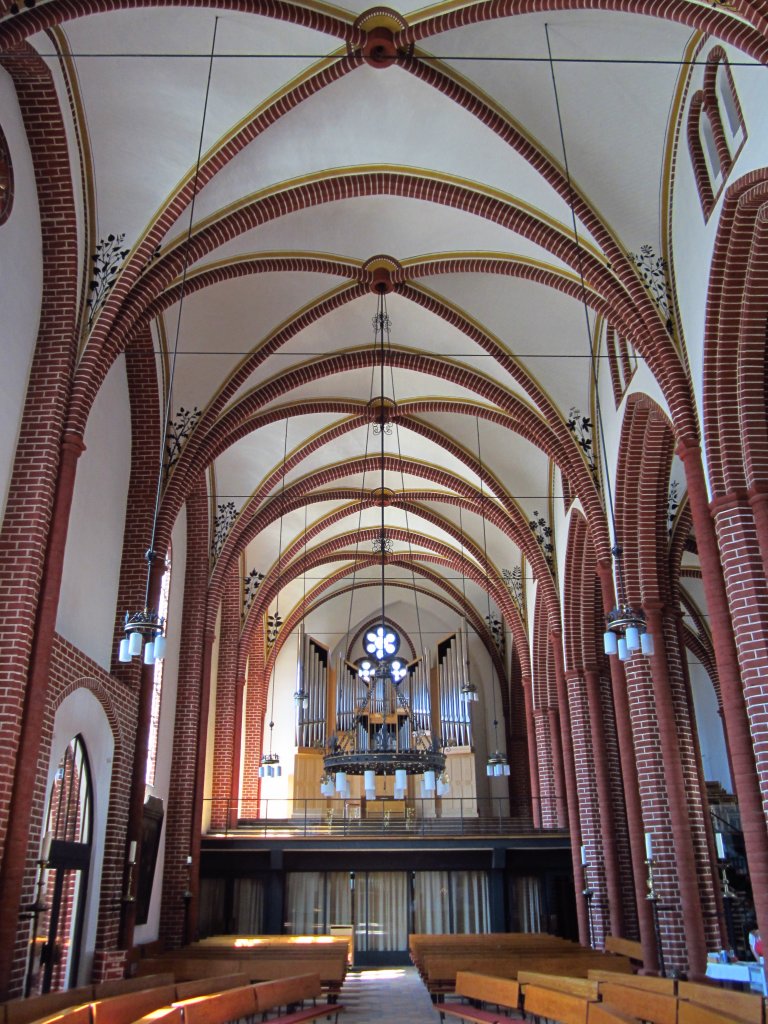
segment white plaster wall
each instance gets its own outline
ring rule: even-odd
[[[722,719],[719,713],[717,699],[714,687],[708,674],[701,664],[689,653],[688,660],[695,714],[704,772],[705,781],[718,781],[727,791],[732,792],[732,787],[723,729]]]
[[[56,630],[105,669],[110,668],[130,469],[131,450],[130,446],[131,426],[124,356],[120,357],[110,371],[95,401],[85,432],[86,451],[79,458],[65,554],[61,594]]]
[[[768,70],[745,59],[744,55],[732,47],[725,46],[748,133],[746,142],[709,219],[705,222],[696,187],[686,136],[687,115],[692,94],[702,86],[703,68],[694,69],[683,115],[682,130],[679,135],[672,196],[673,200],[670,237],[671,257],[678,303],[700,420],[702,412],[703,348],[706,307],[712,253],[725,192],[730,185],[749,171],[768,165]],[[703,48],[702,57],[706,56],[715,44],[714,39]]]
[[[3,362],[0,377],[0,521],[4,514],[30,370],[38,333],[42,282],[42,256],[39,212],[32,161],[12,80],[5,70],[0,67],[0,121],[9,149],[13,167],[15,196],[10,217],[0,228],[0,265],[2,269],[2,286],[0,290],[0,350]]]
[[[154,786],[148,788],[148,793],[162,799],[166,817],[168,812],[168,800],[173,752],[173,737],[176,709],[180,640],[186,558],[186,514],[183,509],[176,522],[172,535],[172,562],[167,631],[168,639],[164,664],[157,757]],[[136,927],[134,943],[138,944],[152,941],[158,937],[164,867],[166,829],[164,820],[159,848],[147,923]]]
[[[54,774],[67,746],[76,735],[81,734],[87,752],[93,787],[93,829],[91,862],[83,934],[83,946],[79,969],[78,984],[82,985],[91,977],[96,937],[103,857],[113,762],[114,738],[106,715],[101,704],[91,690],[82,688],[70,694],[61,704],[55,717],[46,793],[46,809],[51,792]]]

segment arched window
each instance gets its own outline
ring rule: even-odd
[[[93,791],[87,753],[80,735],[70,741],[56,769],[48,803],[40,862],[40,886],[41,908],[34,919],[26,988],[26,995],[76,987],[90,862],[93,825]]]
[[[606,328],[606,345],[611,375],[612,386],[615,404],[618,408],[633,376],[638,362],[631,344],[609,323]]]
[[[153,687],[153,697],[151,710],[146,773],[145,781],[149,785],[154,785],[156,771],[162,698],[164,658],[155,662],[154,666]],[[161,583],[161,588],[158,606],[158,612],[162,619],[167,622],[171,574],[171,552],[169,548],[166,558],[165,569]]]
[[[746,139],[747,132],[734,82],[725,52],[721,47],[716,47],[708,54],[702,88],[693,95],[688,114],[688,143],[699,195],[705,217],[708,218],[742,147]]]
[[[4,135],[0,127],[0,224],[4,223],[10,215],[13,202],[14,188],[13,171],[10,152]]]

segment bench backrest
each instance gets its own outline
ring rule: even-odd
[[[549,952],[523,954],[497,955],[489,953],[475,956],[432,956],[425,958],[422,968],[428,983],[453,982],[458,970],[496,975],[501,977],[516,978],[520,970],[585,978],[589,969],[597,967],[606,959],[610,961],[611,969],[621,973],[631,973],[632,969],[629,959],[618,957],[606,957],[602,954],[586,951],[575,953],[553,954]]]
[[[28,1024],[32,1021],[55,1014],[62,1010],[89,1002],[93,999],[92,987],[88,986],[82,988],[53,992],[47,994],[26,999],[22,998],[10,1000],[4,1004],[4,1019],[7,1024]]]
[[[588,1024],[641,1024],[638,1018],[626,1014],[622,1011],[610,1006],[600,1003],[590,1003],[588,1009]]]
[[[258,1012],[262,1013],[280,1007],[320,997],[322,993],[321,979],[318,973],[312,973],[263,982],[253,985]]]
[[[744,1018],[737,1016],[732,1016],[721,1010],[690,1002],[680,999],[678,1020],[679,1024],[743,1024]]]
[[[607,935],[605,938],[605,948],[606,952],[614,953],[629,957],[629,958],[643,963],[644,957],[642,946],[640,942],[623,938],[617,936]]]
[[[242,973],[203,978],[176,983],[176,1001],[178,1002],[198,996],[207,995],[233,988],[242,987],[249,984],[249,978]]]
[[[456,975],[456,994],[468,998],[516,1009],[519,1005],[520,995],[520,989],[517,981],[488,975],[463,971],[459,971]]]
[[[193,997],[180,1002],[176,1005],[183,1011],[184,1024],[229,1024],[240,1019],[253,1016],[257,1011],[257,1005],[254,986],[248,985],[218,993]]]
[[[676,995],[677,982],[671,978],[663,978],[643,975],[625,974],[597,968],[588,970],[588,977],[599,982],[615,982],[626,986],[635,987],[646,991],[657,992],[668,995]]]
[[[175,979],[171,972],[166,971],[162,973],[149,975],[133,976],[129,978],[103,982],[93,985],[92,999],[98,1000],[145,989],[173,984]]]
[[[678,985],[678,993],[681,999],[697,1005],[721,1012],[747,1024],[763,1024],[763,998],[758,994],[725,990],[715,985],[681,981]]]
[[[91,1008],[92,1004],[86,1003],[73,1007],[69,1007],[62,1010],[57,1013],[39,1018],[37,1024],[92,1024]]]
[[[612,982],[599,983],[603,1001],[630,1015],[640,1018],[653,1024],[677,1024],[677,1000],[675,996],[641,989],[636,987],[626,986]]]
[[[153,1011],[138,1020],[135,1024],[183,1024],[183,1015],[180,1007],[170,1006],[172,1007],[165,1007]]]
[[[524,998],[524,1008],[526,1016],[532,1014],[552,1019],[560,1024],[587,1024],[589,1001],[585,998],[534,985],[528,985],[525,991]]]
[[[152,1011],[164,1007],[169,1007],[174,1001],[176,997],[175,985],[157,987],[95,1001],[91,1005],[92,1024],[131,1024]]]
[[[550,988],[592,1000],[597,1000],[599,996],[598,989],[598,982],[584,978],[545,974],[531,971],[519,971],[517,981],[524,988],[529,984]]]

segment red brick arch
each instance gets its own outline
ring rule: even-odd
[[[704,404],[703,427],[713,496],[717,497],[758,485],[768,477],[768,424],[766,420],[766,364],[765,343],[768,318],[768,285],[765,280],[764,270],[768,240],[768,168],[762,168],[739,179],[726,192],[714,247],[708,299],[704,349]],[[726,443],[735,437],[740,437],[741,444]]]
[[[481,500],[476,488],[448,472],[419,463],[390,456],[385,461],[385,468],[395,472],[405,470],[410,473],[427,478],[442,486],[450,488],[453,493],[437,492],[428,499],[458,505],[470,511],[480,512],[521,548],[541,583],[542,591],[547,594],[550,614],[557,617],[558,602],[556,591],[539,546],[532,536],[526,520],[512,502],[504,501],[500,504]],[[280,500],[271,502],[248,517],[241,515],[228,538],[212,578],[209,593],[209,616],[215,616],[221,587],[240,554],[256,535],[283,513],[302,506],[311,500],[329,501],[329,492],[313,490],[317,485],[347,476],[352,472],[371,472],[380,468],[380,456],[371,455],[355,461],[320,470],[287,488]],[[308,530],[306,540],[312,539],[331,524],[357,512],[361,506],[375,504],[373,497],[361,502],[358,490],[351,493],[358,502],[335,511]],[[468,543],[450,523],[415,505],[408,505],[420,516],[433,522],[467,547]],[[282,554],[279,567],[275,565],[275,572],[282,570],[298,552],[305,542],[303,537]],[[488,486],[494,486],[495,482],[485,470],[482,475]],[[405,507],[406,503],[403,494],[395,499],[395,506]],[[469,468],[480,476],[480,466],[468,460]],[[479,549],[473,544],[471,548],[479,554]]]
[[[84,356],[75,384],[75,398],[72,419],[73,426],[83,423],[100,382],[113,359],[120,353],[147,309],[182,271],[187,257],[195,263],[214,249],[245,232],[286,214],[333,201],[376,195],[404,197],[454,207],[496,223],[540,245],[574,269],[581,264],[591,284],[615,307],[617,316],[628,323],[637,352],[645,358],[664,391],[679,430],[695,435],[695,420],[684,370],[653,304],[638,280],[631,280],[631,293],[604,264],[574,242],[571,236],[516,205],[475,189],[443,181],[438,175],[372,170],[355,174],[332,172],[322,178],[283,189],[226,215],[194,234],[188,244],[182,243],[157,261],[132,290],[114,323],[108,345],[99,356],[102,365],[96,369]],[[224,393],[206,415],[213,416],[228,399]],[[248,376],[253,368],[247,360],[238,374]]]
[[[357,549],[347,550],[344,546],[353,539],[356,545],[372,541],[379,536],[379,527],[372,527],[363,530],[340,534],[298,559],[268,585],[261,584],[241,636],[241,651],[247,651],[256,626],[263,618],[271,602],[286,583],[319,565],[344,559],[352,563],[341,571],[342,576],[366,566],[379,564],[379,559],[372,555],[366,560],[361,558]],[[493,581],[497,578],[483,558],[479,565],[440,542],[426,536],[419,536],[419,547],[433,553],[415,552],[407,559],[407,564],[429,561],[436,556],[442,564],[448,565],[489,592],[506,621],[521,653],[526,647],[526,635],[516,607],[506,587]],[[407,544],[411,539],[410,532],[399,528],[387,528],[387,535],[394,540]]]
[[[553,439],[549,426],[530,412],[515,396],[494,381],[460,365],[414,353],[391,350],[386,360],[390,366],[432,375],[471,390],[482,398],[493,403],[515,418],[527,419],[531,425],[530,440],[563,468],[589,516],[591,529],[605,551],[609,551],[609,542],[601,504],[585,462],[571,434],[563,427],[563,445]],[[285,372],[251,392],[216,425],[205,440],[205,450],[199,442],[197,466],[184,468],[189,480],[195,480],[208,463],[230,443],[250,433],[250,420],[263,406],[311,380],[375,365],[380,357],[370,349],[343,353]],[[173,482],[167,493],[162,515],[166,531],[177,511],[170,503]],[[173,498],[180,508],[183,495],[177,493]],[[457,403],[455,411],[468,411],[465,404]]]
[[[500,678],[505,678],[505,667],[486,624],[480,617],[475,609],[451,583],[437,572],[429,568],[429,563],[454,569],[458,568],[451,559],[439,556],[426,556],[420,553],[418,560],[394,557],[388,560],[389,565],[405,569],[429,580],[446,592],[446,596],[400,581],[387,581],[387,587],[413,589],[447,606],[454,612],[458,610],[465,615],[490,654]],[[322,604],[356,590],[368,587],[380,587],[380,582],[371,580],[354,582],[321,597],[323,593],[361,567],[359,563],[353,567],[344,567],[336,571],[313,590],[312,596],[320,598],[314,601],[310,612]],[[290,614],[282,627],[275,646],[270,652],[266,664],[271,666],[285,639],[306,613],[299,604]],[[379,565],[379,558],[369,554],[364,567]],[[322,563],[337,561],[344,553],[321,559]],[[263,615],[257,624],[254,637],[262,627]],[[527,664],[527,651],[523,651],[523,659]],[[351,552],[346,552],[347,557],[353,557]]]
[[[756,29],[728,12],[704,7],[681,0],[666,0],[662,5],[656,0],[482,0],[477,3],[452,9],[444,13],[427,17],[395,35],[395,46],[402,49],[428,37],[477,23],[530,13],[585,10],[614,11],[658,18],[682,24],[706,34],[718,37],[749,54],[761,63],[768,63],[768,43],[765,36],[765,16],[751,3],[733,3],[734,13],[745,12],[745,17],[756,22]]]

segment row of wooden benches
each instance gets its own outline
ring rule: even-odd
[[[765,1006],[762,996],[749,993],[730,992],[711,985],[591,970],[589,978],[579,978],[522,971],[515,980],[468,972],[457,973],[455,993],[463,1002],[440,1002],[441,1021],[447,1016],[460,1019],[467,1024],[510,1024],[521,1017],[545,1019],[562,1024],[713,1024],[765,1024]]]
[[[120,994],[61,1007],[52,1012],[45,996],[26,1000],[34,1017],[27,1018],[27,1024],[33,1020],[36,1024],[228,1024],[258,1015],[272,1024],[306,1024],[321,1018],[336,1019],[343,1006],[319,1001],[324,996],[318,974],[305,974],[279,980],[249,984],[239,975],[228,978],[201,979],[191,983],[164,983]],[[55,994],[71,996],[79,990]]]

